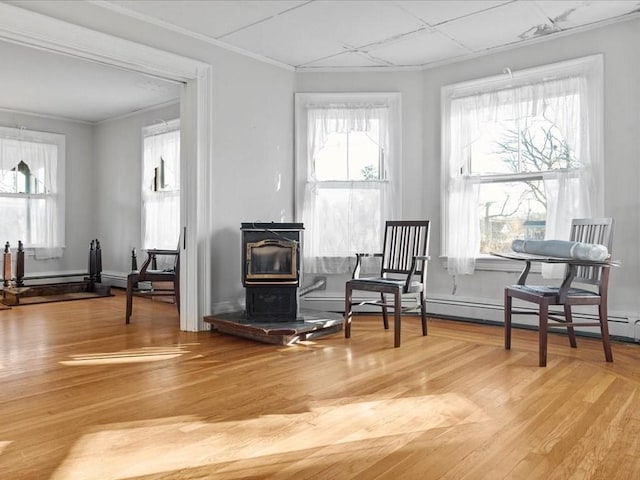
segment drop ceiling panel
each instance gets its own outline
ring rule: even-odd
[[[486,10],[508,2],[504,0],[500,1],[494,1],[476,0],[472,1],[458,0],[434,0],[428,1],[400,0],[397,4],[423,21],[432,26],[448,21]]]
[[[373,57],[382,59],[392,65],[399,66],[421,65],[450,59],[470,54],[470,50],[465,48],[438,32],[425,29],[422,31],[382,45],[382,46],[370,49],[369,52]]]
[[[332,55],[340,53],[351,47],[356,47],[378,42],[423,27],[422,23],[391,2],[333,1],[325,1],[317,0],[273,18],[267,22],[256,24],[226,36],[222,40],[238,47],[253,51],[270,58],[276,58],[293,65],[302,65]]]
[[[438,30],[461,43],[472,51],[477,52],[501,46],[518,43],[526,39],[534,38],[539,30],[546,31],[554,29],[548,20],[532,3],[513,2],[466,17],[448,22],[438,26]]]
[[[359,52],[382,48],[390,67],[396,66],[396,61],[408,66],[428,66],[432,58],[442,59],[442,55],[435,55],[411,36],[417,32],[435,30],[473,53],[482,53],[491,48],[521,45],[527,41],[577,27],[594,26],[601,22],[640,16],[640,0],[257,0],[99,0],[91,3],[97,7],[116,8],[117,13],[145,17],[176,25],[186,34],[190,31],[199,36],[208,36],[236,51],[245,51],[254,58],[261,57],[296,68],[336,63],[340,67],[346,59],[353,59],[353,68],[361,67],[363,63],[388,64],[373,57],[367,61]],[[458,58],[460,50],[444,44],[443,49],[451,54],[451,59]],[[406,51],[394,51],[393,43],[404,39]]]
[[[274,1],[250,0],[217,0],[213,1],[195,0],[168,1],[164,0],[114,0],[113,3],[147,16],[159,19],[166,22],[197,33],[214,38],[218,38],[228,33],[274,16],[305,3],[305,0],[278,0]]]
[[[568,29],[590,24],[608,18],[613,18],[631,13],[640,9],[640,1],[568,1],[558,0],[556,1],[538,1],[534,2],[541,11],[563,29]]]
[[[388,67],[390,63],[370,58],[367,55],[356,52],[347,52],[319,60],[303,65],[307,68],[340,68],[357,66],[355,67]]]

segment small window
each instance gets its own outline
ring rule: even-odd
[[[180,140],[179,119],[168,122],[144,128],[143,153],[142,200],[143,227],[142,232],[143,238],[142,245],[143,249],[157,248],[166,249],[173,249],[177,247],[180,228]]]

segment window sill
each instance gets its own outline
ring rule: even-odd
[[[25,257],[33,257],[35,258],[37,254],[37,251],[46,249],[48,247],[35,247],[29,246],[31,247],[25,247],[23,251],[25,251],[24,252]],[[10,246],[12,247],[10,249],[14,259],[17,254],[17,247]],[[66,246],[62,246],[60,247],[54,247],[52,248],[58,249],[58,248],[64,253],[65,249],[66,251]]]
[[[488,255],[482,255],[476,259],[476,264],[475,271],[491,271],[512,273],[513,272],[521,272],[524,267],[524,263],[522,262],[505,259]],[[533,263],[530,272],[533,273],[540,273],[541,269],[539,263]],[[447,269],[448,263],[448,257],[444,256],[440,256],[439,259],[444,269]]]

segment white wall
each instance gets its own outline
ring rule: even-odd
[[[25,259],[25,276],[72,272],[86,272],[88,268],[88,253],[91,240],[97,238],[95,227],[95,218],[90,207],[93,203],[94,188],[91,182],[92,174],[92,126],[89,124],[0,110],[0,125],[15,128],[23,127],[27,129],[62,134],[66,136],[66,162],[65,173],[66,195],[65,202],[66,208],[65,247],[62,259],[36,260],[27,252]],[[2,246],[9,240],[12,248],[16,248],[18,239],[0,239]],[[27,249],[30,245],[24,244]]]
[[[71,9],[67,1],[37,1],[19,2],[17,6],[129,40],[202,61],[213,66],[213,180],[211,185],[214,200],[212,210],[213,219],[211,268],[213,289],[211,310],[227,310],[235,308],[244,300],[244,291],[241,284],[240,223],[244,221],[293,221],[293,96],[296,74],[292,71],[264,63],[220,48],[212,44],[133,19],[87,2],[74,2]]]
[[[605,161],[607,166],[605,182],[605,213],[617,220],[613,255],[623,262],[623,267],[614,270],[610,287],[610,309],[612,316],[629,317],[620,319],[612,325],[612,333],[633,338],[633,320],[638,318],[640,309],[640,250],[637,246],[640,230],[639,197],[638,188],[640,172],[637,160],[640,156],[639,136],[640,132],[640,64],[636,48],[640,43],[640,20],[636,19],[478,58],[420,72],[372,73],[301,73],[297,75],[296,91],[401,91],[403,99],[403,218],[420,217],[432,220],[431,254],[436,260],[429,265],[429,311],[436,313],[496,321],[502,321],[503,285],[516,282],[516,273],[477,271],[475,275],[458,277],[455,296],[453,280],[436,258],[441,254],[440,189],[440,90],[442,86],[467,80],[500,74],[507,66],[513,71],[573,58],[600,53],[604,54],[605,66]],[[329,280],[329,290],[310,294],[305,304],[335,309],[342,308],[344,277]]]
[[[250,221],[293,221],[293,101],[294,79],[293,73],[265,65],[255,65],[249,62],[236,62],[233,69],[216,70],[214,84],[214,151],[213,214],[214,220],[212,268],[214,291],[213,297],[215,308],[236,309],[244,299],[244,292],[240,279],[241,266],[240,223]]]

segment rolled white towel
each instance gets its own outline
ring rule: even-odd
[[[514,240],[512,243],[512,250],[516,252],[555,257],[570,258],[592,261],[603,261],[607,259],[609,255],[607,247],[603,245],[571,241],[555,240]]]

